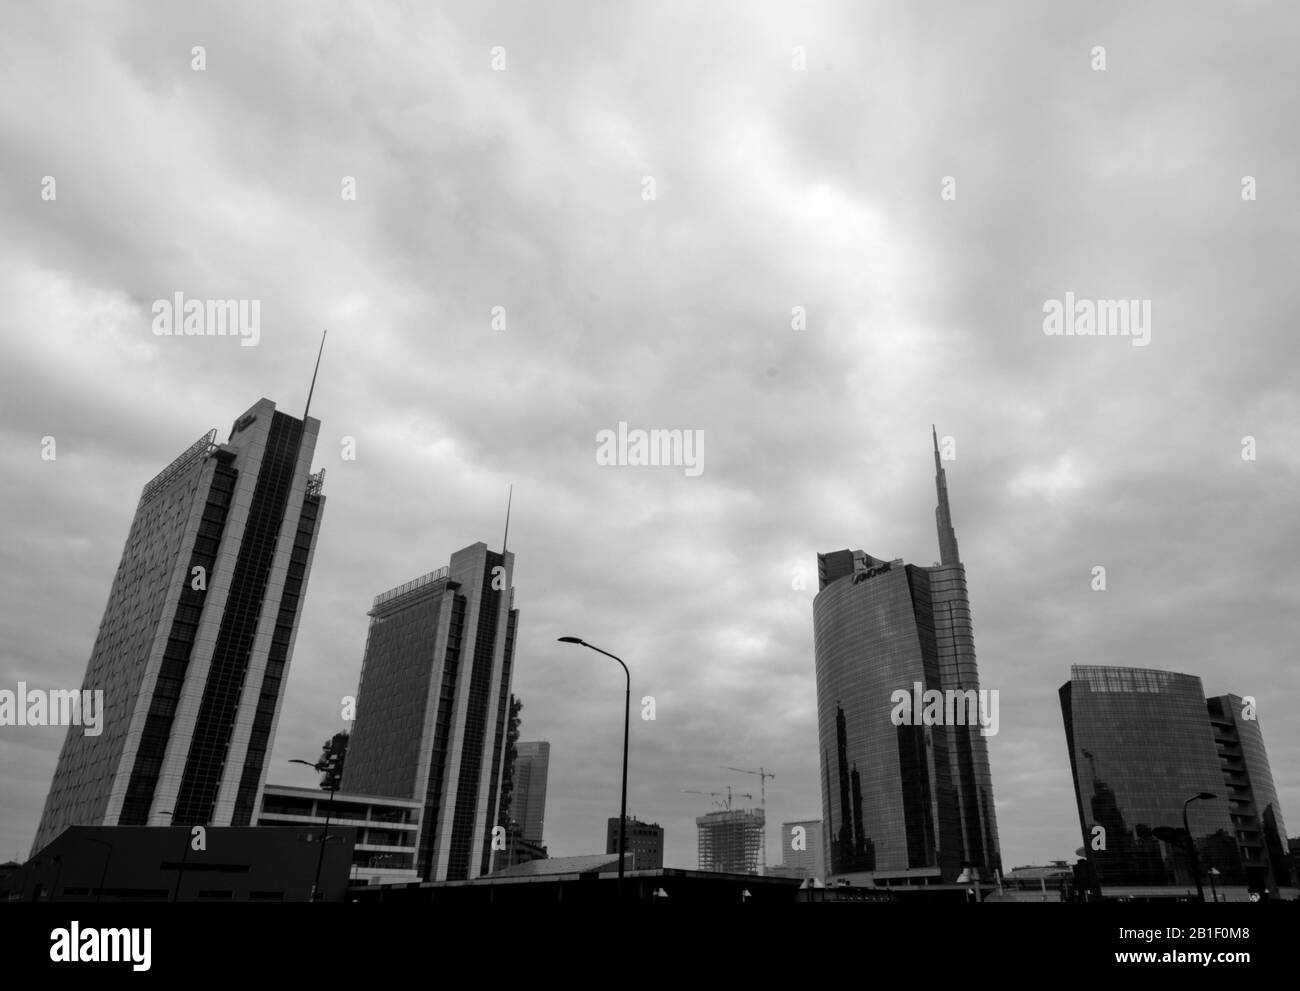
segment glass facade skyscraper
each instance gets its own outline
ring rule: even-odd
[[[535,844],[543,844],[543,838],[550,746],[547,741],[532,741],[517,743],[514,767],[514,780],[512,796],[512,814],[521,831],[523,838]]]
[[[856,550],[819,554],[819,591],[813,605],[825,845],[829,875],[879,884],[952,883],[969,864],[991,881],[1001,865],[986,740],[978,719],[897,725],[892,717],[896,692],[935,691],[980,697],[964,565],[960,564],[936,436],[934,451],[938,500],[936,515],[941,561],[932,569],[880,559]]]
[[[1152,835],[1156,827],[1182,828],[1184,803],[1202,872],[1217,868],[1220,888],[1242,885],[1246,882],[1225,786],[1223,767],[1207,712],[1207,703],[1199,677],[1167,671],[1137,668],[1074,665],[1069,680],[1059,691],[1085,852],[1094,884],[1103,896],[1159,894],[1158,888],[1176,886],[1188,891],[1195,889],[1190,857],[1179,843],[1168,843]],[[1215,795],[1214,799],[1186,801],[1202,792]]]
[[[489,873],[492,831],[496,824],[507,726],[517,611],[513,606],[513,554],[492,552],[481,541],[453,554],[449,565],[375,597],[357,699],[357,709],[341,789],[358,794],[417,798],[422,804],[415,869],[424,880],[467,880]]]
[[[83,688],[105,691],[104,731],[95,738],[69,727],[33,846],[38,851],[70,825],[250,825],[257,811],[325,501],[322,492],[323,473],[309,474],[319,421],[294,419],[263,398],[236,421],[225,444],[215,444],[215,429],[194,443],[148,484],[142,492],[87,667]]]

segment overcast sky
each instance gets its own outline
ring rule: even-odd
[[[509,483],[519,628],[514,690],[524,701],[522,738],[552,743],[545,839],[553,856],[599,852],[618,804],[623,676],[615,663],[554,639],[573,633],[627,659],[635,698],[655,696],[657,720],[632,723],[629,811],[666,827],[666,864],[694,868],[699,791],[759,789],[721,766],[768,767],[769,860],[779,862],[777,823],[821,815],[811,608],[818,552],[850,547],[929,566],[937,557],[930,423],[956,443],[946,474],[970,593],[982,687],[1000,691],[1000,730],[988,745],[1005,867],[1071,857],[1081,841],[1057,692],[1073,663],[1145,665],[1200,675],[1208,693],[1254,694],[1289,832],[1300,833],[1300,529],[1300,410],[1295,343],[1300,9],[1289,3],[1039,4],[474,3],[455,4],[7,4],[0,18],[0,467],[0,687],[78,688],[141,488],[191,442],[266,396],[300,416],[321,328],[330,332],[313,403],[327,503],[270,769],[274,783],[313,784],[288,758],[315,758],[356,688],[373,595],[445,564],[454,550],[480,540],[499,548]],[[27,857],[65,730],[0,728],[0,858]],[[151,305],[175,294],[261,300],[261,340],[153,335]],[[704,469],[598,466],[596,434],[618,425],[704,431]],[[1045,336],[1043,304],[1065,296],[1151,300],[1151,338]],[[57,461],[41,460],[44,436],[57,438]]]

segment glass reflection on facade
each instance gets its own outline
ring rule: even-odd
[[[1181,844],[1157,839],[1151,832],[1158,827],[1182,828],[1184,802],[1201,792],[1217,797],[1187,803],[1188,821],[1203,873],[1215,867],[1220,887],[1246,883],[1232,823],[1219,755],[1208,717],[1200,678],[1161,670],[1076,665],[1059,692],[1074,780],[1084,848],[1095,883],[1103,895],[1140,894],[1140,889],[1176,886],[1195,891],[1190,857]]]
[[[885,884],[951,883],[971,864],[987,882],[1002,868],[986,742],[978,724],[896,725],[891,717],[895,691],[979,691],[965,570],[959,559],[936,437],[935,452],[940,563],[930,568],[879,559],[859,551],[845,550],[818,555],[819,591],[813,605],[823,801],[823,833],[829,875]]]

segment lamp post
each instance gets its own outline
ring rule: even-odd
[[[1212,800],[1216,798],[1215,793],[1201,792],[1186,799],[1182,807],[1183,823],[1187,844],[1191,859],[1191,864],[1196,883],[1198,899],[1204,903],[1204,893],[1199,868],[1199,863],[1195,841],[1190,831],[1188,816],[1188,805],[1192,802],[1198,800]]]
[[[584,646],[617,661],[624,670],[626,681],[625,704],[625,720],[623,746],[621,807],[619,829],[619,855],[617,896],[621,904],[623,893],[623,884],[625,869],[625,835],[627,816],[627,792],[628,748],[630,717],[630,674],[624,662],[615,655],[589,644],[577,637],[567,636],[558,638],[558,642],[570,643]]]
[[[309,900],[315,903],[317,894],[325,847],[329,839],[328,832],[332,810],[332,800],[338,784],[333,765],[328,759],[317,762],[311,762],[299,759],[289,759],[290,763],[304,764],[319,772],[329,774],[329,796],[314,878]]]
[[[96,898],[97,903],[101,901],[108,868],[111,858],[113,850],[112,844],[108,841],[101,840],[91,837],[87,837],[87,842],[98,844],[106,847],[107,851],[101,876]]]
[[[1212,867],[1206,872],[1210,879],[1212,890],[1212,901],[1217,903],[1217,887],[1214,879],[1222,873],[1216,868]]]
[[[172,899],[174,903],[178,901],[180,889],[191,843],[190,837],[187,833],[184,838],[182,856],[180,863]],[[174,820],[174,813],[169,810],[162,810],[157,814],[167,816]]]

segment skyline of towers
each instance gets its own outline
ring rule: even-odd
[[[986,881],[1002,868],[986,743],[979,721],[944,720],[935,725],[896,724],[890,716],[897,692],[935,691],[981,699],[964,565],[959,561],[944,472],[935,433],[936,516],[941,562],[931,569],[848,550],[818,554],[819,588],[813,607],[824,832],[829,874],[885,883],[950,883],[967,864],[977,866]]]
[[[226,443],[216,444],[214,428],[179,455],[142,489],[83,680],[83,688],[104,690],[104,731],[92,738],[69,726],[32,847],[38,851],[70,825],[249,825],[257,812],[325,501],[322,490],[324,472],[309,472],[320,422],[292,418],[263,397],[234,422]]]
[[[68,729],[33,849],[70,824],[244,824],[256,816],[324,504],[321,473],[309,474],[319,422],[294,420],[263,398],[236,420],[224,445],[209,431],[143,488],[87,669],[84,687],[117,686],[105,699],[106,726],[118,728],[98,740]],[[896,881],[898,870],[945,880],[966,860],[989,872],[1001,867],[986,745],[976,726],[891,726],[892,740],[866,724],[877,716],[847,694],[824,706],[822,678],[863,678],[853,659],[878,646],[879,669],[867,671],[872,698],[918,683],[946,690],[979,691],[969,605],[936,432],[933,428],[937,502],[935,513],[941,561],[930,569],[847,550],[818,555],[821,586],[813,609],[818,651],[819,737],[826,738],[825,711],[833,712],[833,750],[822,748],[824,846],[835,873],[862,873]],[[426,635],[398,615],[427,596],[451,595],[445,618],[442,597],[423,621],[460,623],[422,662],[445,664],[428,674],[420,733],[411,744],[419,754],[409,792],[377,786],[366,794],[418,794],[428,816],[420,831],[423,876],[475,876],[486,870],[486,845],[500,795],[501,739],[495,735],[510,690],[515,624],[512,554],[495,555],[480,543],[456,553],[484,549],[481,563],[449,566],[375,597],[357,715],[378,734],[376,716],[366,706],[384,692],[381,659],[367,681],[366,666],[385,652],[385,637]],[[1231,826],[1246,879],[1273,888],[1293,882],[1287,862],[1285,830],[1257,722],[1240,718],[1242,699],[1226,695],[1206,700],[1231,805]],[[521,744],[515,810],[525,838],[541,843],[549,746],[541,741],[541,809],[532,814],[529,744]],[[505,614],[479,624],[456,599],[499,579]],[[1114,804],[1117,786],[1098,772],[1093,791]],[[381,779],[401,762],[391,754],[370,771]],[[481,665],[474,627],[484,634],[491,660]],[[871,760],[881,747],[898,759],[894,769]],[[388,686],[394,697],[411,684],[403,675]],[[883,610],[887,621],[873,628],[863,617]],[[375,739],[372,754],[393,750]]]
[[[513,608],[513,553],[493,551],[480,541],[454,553],[448,565],[378,595],[374,600],[357,697],[357,710],[341,787],[351,793],[416,798],[423,802],[416,860],[417,873],[425,880],[467,880],[489,873],[492,831],[497,822],[518,611]]]

